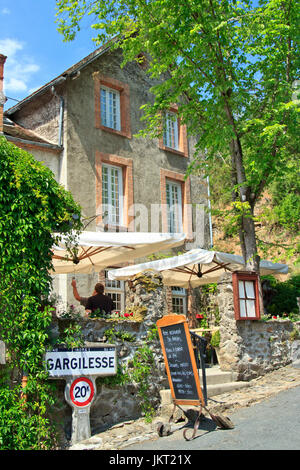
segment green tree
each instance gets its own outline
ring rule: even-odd
[[[125,62],[139,59],[141,51],[147,55],[149,65],[148,72],[153,78],[160,79],[160,83],[153,87],[154,102],[145,104],[144,117],[147,125],[140,135],[158,136],[161,132],[164,114],[172,103],[179,103],[178,113],[184,123],[188,125],[189,133],[196,136],[198,154],[191,168],[204,168],[210,170],[219,154],[230,160],[230,182],[232,197],[233,222],[238,229],[242,252],[248,268],[258,270],[259,259],[256,242],[254,219],[254,208],[264,188],[284,173],[286,160],[290,152],[297,152],[297,106],[299,101],[292,99],[293,89],[299,67],[299,50],[298,33],[300,10],[298,0],[262,0],[256,5],[249,1],[221,0],[56,0],[59,28],[66,40],[73,40],[85,16],[91,16],[99,43],[114,37],[113,45],[122,47]]]
[[[4,137],[0,137],[0,248],[1,252],[0,275],[0,338],[5,342],[8,355],[7,374],[2,381],[0,392],[0,449],[41,449],[49,447],[53,442],[48,412],[53,400],[50,386],[47,382],[47,374],[44,369],[43,358],[46,348],[49,343],[48,330],[52,317],[51,308],[46,304],[51,289],[52,245],[60,239],[60,234],[69,234],[73,238],[73,233],[81,228],[80,209],[68,192],[55,181],[53,173],[43,165],[35,160],[33,156],[9,143]],[[23,375],[28,377],[27,385],[22,390],[21,381]]]

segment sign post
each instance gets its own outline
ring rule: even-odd
[[[90,408],[96,394],[96,390],[95,379],[91,376],[89,377],[77,377],[74,381],[74,378],[69,378],[66,380],[65,395],[66,402],[72,407],[72,443],[74,444],[91,437],[90,418]]]
[[[174,405],[174,410],[177,405],[195,405],[200,407],[198,415],[194,425],[193,436],[189,439],[186,436],[187,429],[183,433],[185,439],[190,440],[194,438],[200,422],[201,413],[203,408],[208,412],[217,425],[223,428],[233,428],[232,424],[228,418],[213,415],[205,406],[205,401],[202,393],[197,366],[187,320],[184,315],[170,314],[172,315],[166,315],[157,321],[158,332],[163,353],[169,384]]]
[[[65,393],[65,400],[72,408],[72,444],[82,441],[91,437],[90,418],[90,408],[96,396],[96,386],[95,379],[99,376],[103,376],[116,375],[117,371],[116,356],[116,349],[115,345],[103,343],[96,347],[79,348],[69,349],[64,348],[47,351],[45,357],[46,369],[49,373],[49,377],[55,379],[62,378],[66,380]]]

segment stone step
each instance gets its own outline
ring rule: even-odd
[[[222,371],[219,366],[215,366],[210,368],[206,368],[205,372],[206,378],[206,382],[207,386],[210,385],[229,383],[235,380],[231,371]],[[199,372],[200,381],[202,384],[202,372],[200,369]]]
[[[234,374],[230,371],[222,371],[219,366],[214,366],[212,367],[207,367],[205,371],[206,375],[207,395],[209,397],[211,397],[234,390],[247,387],[249,385],[248,382],[236,381],[234,379]],[[200,382],[202,386],[202,372],[200,369],[199,374]]]
[[[249,387],[249,382],[237,381],[235,382],[229,382],[221,384],[219,384],[207,385],[207,396],[208,398],[235,390],[243,388]]]
[[[229,371],[221,371],[220,366],[214,366],[205,369],[206,374],[207,396],[208,398],[242,388],[245,388],[249,386],[249,382],[239,381],[234,381],[234,374]],[[162,404],[167,404],[172,402],[171,393],[170,389],[166,389],[161,391]],[[202,386],[202,372],[203,371],[199,370],[199,374],[201,386]]]

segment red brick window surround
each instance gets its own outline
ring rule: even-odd
[[[184,174],[178,173],[170,170],[160,169],[160,185],[161,193],[162,215],[162,229],[164,233],[169,231],[168,209],[167,186],[168,182],[172,183],[173,182],[181,187],[181,202],[182,208],[181,212],[182,218],[182,224],[183,232],[185,233],[188,240],[193,240],[192,225],[192,210],[191,199],[190,182],[190,178],[185,179]]]
[[[95,127],[108,132],[128,138],[131,138],[130,109],[130,100],[129,85],[119,81],[113,78],[104,76],[98,72],[94,74],[94,86],[95,108]],[[101,88],[107,91],[108,90],[116,91],[119,98],[116,106],[120,106],[118,111],[120,123],[120,130],[104,125],[101,121]]]
[[[96,220],[96,225],[105,225],[106,229],[119,231],[126,230],[124,231],[131,230],[133,217],[128,215],[129,213],[129,209],[133,204],[134,200],[133,195],[133,163],[132,159],[110,154],[103,153],[99,151],[96,151],[95,161],[96,167],[96,209],[98,216]],[[114,167],[121,170],[117,173],[121,173],[122,187],[120,192],[122,196],[122,220],[116,225],[110,225],[110,223],[106,224],[105,220],[102,213],[104,204],[103,197],[103,169],[105,168]]]
[[[236,271],[232,274],[233,290],[235,318],[235,320],[259,320],[260,318],[259,287],[258,286],[258,273]]]
[[[188,158],[188,147],[187,132],[186,125],[182,124],[179,117],[174,121],[171,120],[171,116],[177,115],[178,111],[178,105],[173,105],[165,116],[165,127],[164,132],[162,136],[159,140],[159,148],[163,150],[183,156]]]

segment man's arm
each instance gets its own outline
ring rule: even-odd
[[[76,281],[73,277],[71,284],[73,288],[73,294],[75,299],[79,301],[81,301],[81,298],[79,294],[77,288]]]

